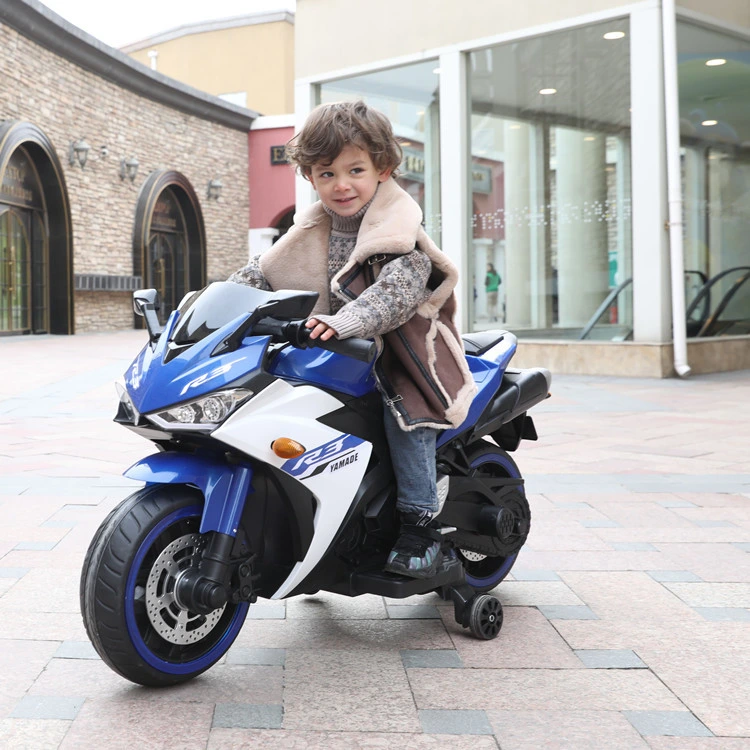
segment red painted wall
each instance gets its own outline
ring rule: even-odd
[[[293,127],[252,130],[248,133],[249,141],[248,175],[249,181],[249,229],[273,227],[285,213],[294,208],[295,200],[294,171],[289,164],[271,165],[271,147],[284,145],[294,134]]]

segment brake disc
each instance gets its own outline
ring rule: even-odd
[[[181,575],[197,563],[200,555],[201,535],[193,533],[185,535],[174,540],[162,551],[154,562],[149,574],[145,591],[145,602],[149,621],[159,636],[171,643],[179,645],[187,645],[201,640],[214,628],[221,618],[226,605],[213,611],[207,615],[191,612],[180,605],[175,596],[177,582]]]

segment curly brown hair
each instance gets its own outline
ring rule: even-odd
[[[346,146],[352,144],[368,152],[378,172],[391,168],[394,178],[403,157],[401,148],[394,136],[392,126],[387,117],[362,101],[345,101],[318,105],[309,115],[301,131],[286,144],[286,157],[304,177],[309,177],[314,164],[331,164]]]

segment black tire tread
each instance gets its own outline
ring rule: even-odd
[[[144,662],[138,654],[128,637],[122,598],[125,580],[128,576],[131,558],[136,552],[140,541],[161,518],[178,509],[202,502],[202,495],[196,490],[183,485],[173,485],[166,493],[163,486],[146,487],[130,495],[106,517],[92,540],[84,560],[80,589],[80,603],[85,629],[94,647],[105,663],[117,673],[129,680],[146,686],[162,686],[173,685],[191,679],[209,667],[186,675],[173,675],[160,672]]]

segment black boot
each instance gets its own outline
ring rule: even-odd
[[[435,575],[442,559],[441,544],[442,536],[432,525],[432,515],[428,512],[421,513],[402,513],[400,535],[389,555],[385,567],[385,571],[420,579],[429,578]]]

